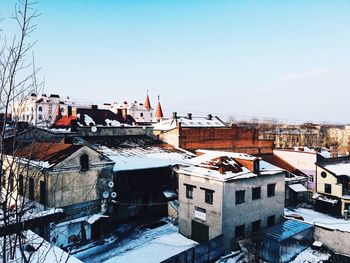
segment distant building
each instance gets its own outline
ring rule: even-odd
[[[148,93],[144,103],[140,103],[136,101],[129,103],[126,100],[122,103],[104,104],[102,108],[108,109],[118,115],[121,114],[125,119],[128,115],[133,118],[134,124],[139,125],[150,125],[155,122],[163,118],[163,115],[159,99],[158,100],[158,104],[156,109],[156,113],[154,115],[154,110],[151,105],[150,99]]]
[[[242,152],[250,154],[272,153],[273,141],[271,140],[259,139],[258,131],[253,128],[234,126],[228,126],[218,117],[210,114],[206,117],[195,117],[190,113],[185,116],[178,116],[177,113],[173,113],[173,117],[170,119],[165,119],[154,125],[154,134],[161,140],[176,147],[188,150],[193,152],[199,149],[217,150],[237,152]]]
[[[260,159],[246,154],[211,151],[201,151],[199,156],[191,160],[188,166],[183,166],[178,170],[179,202],[179,232],[184,235],[198,242],[204,242],[222,234],[224,238],[225,250],[230,251],[237,240],[257,233],[266,228],[279,223],[284,212],[284,204],[285,188],[284,173],[279,171],[260,171],[259,166]]]
[[[317,159],[317,151],[311,150],[309,148],[301,147],[303,148],[287,149],[276,149],[272,152],[275,155],[305,175],[306,175],[308,179],[307,188],[309,192],[309,200],[312,200],[312,196],[316,189],[316,168],[315,164]]]
[[[317,155],[316,172],[317,176],[316,183],[316,192],[313,197],[315,200],[315,205],[316,209],[322,212],[337,215],[344,215],[344,210],[350,211],[350,156],[337,157],[329,158],[325,158],[321,155]]]
[[[262,131],[261,134],[261,138],[274,140],[274,147],[283,149],[287,148],[300,147],[308,146],[306,147],[320,147],[320,126],[314,125],[305,126],[293,125],[285,125],[283,126],[279,126],[274,129],[270,130]]]
[[[69,111],[68,107],[70,104],[68,97],[66,100],[62,100],[59,95],[53,94],[47,97],[45,93],[40,96],[33,93],[25,99],[15,101],[12,107],[12,116],[15,121],[27,122],[32,125],[40,127],[49,127],[59,118],[63,116],[67,116]]]

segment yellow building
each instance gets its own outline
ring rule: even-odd
[[[350,155],[346,156],[330,158],[325,158],[319,155],[318,155],[317,159],[316,168],[316,192],[313,197],[315,200],[316,209],[326,213],[329,213],[337,215],[344,215],[344,211],[347,210],[349,213],[350,207]]]

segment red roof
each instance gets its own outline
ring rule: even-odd
[[[147,110],[151,109],[151,107],[150,100],[148,95],[147,93],[146,99],[144,105],[144,106]]]
[[[35,142],[31,144],[21,148],[16,152],[15,156],[18,157],[26,158],[30,160],[41,161],[46,161],[52,164],[57,164],[65,159],[78,150],[84,146],[80,145],[77,145],[61,143],[39,143]]]
[[[156,116],[157,119],[163,118],[163,115],[162,108],[159,100],[158,103],[155,116]]]
[[[60,128],[61,127],[63,128],[70,127],[71,121],[76,119],[76,117],[74,116],[63,116],[63,117],[59,119],[56,121],[55,122],[53,126],[54,127]]]

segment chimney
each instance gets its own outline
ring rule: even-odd
[[[68,116],[71,116],[72,114],[72,106],[68,106]]]
[[[208,120],[212,120],[212,114],[208,114],[207,118]]]
[[[172,114],[174,119],[178,118],[177,117],[177,112],[173,112]]]
[[[97,110],[98,108],[98,106],[96,105],[92,105],[91,108],[93,110]]]
[[[192,113],[188,113],[187,116],[188,119],[191,120],[192,120]]]
[[[256,174],[259,174],[260,170],[260,159],[256,159],[255,161],[254,159],[254,165],[253,170],[254,168],[253,172]]]
[[[71,132],[77,132],[78,124],[77,125],[77,120],[71,120],[70,123],[71,128]]]

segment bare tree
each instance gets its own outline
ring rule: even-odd
[[[29,180],[20,181],[18,175],[28,178],[30,158],[15,158],[18,147],[16,138],[20,127],[19,123],[14,120],[10,120],[11,109],[15,101],[23,101],[31,92],[36,92],[40,85],[37,80],[37,75],[39,71],[35,66],[32,50],[35,43],[30,41],[30,37],[37,26],[32,22],[39,16],[38,12],[34,8],[34,3],[23,0],[19,0],[15,7],[14,14],[10,18],[18,27],[18,33],[8,39],[8,35],[2,35],[0,50],[0,112],[3,117],[0,124],[0,203],[1,201],[0,225],[6,232],[0,239],[1,249],[1,259],[4,263],[17,258],[19,252],[21,259],[25,262],[30,262],[33,254],[40,248],[41,244],[37,244],[36,248],[32,250],[28,249],[24,252],[27,240],[23,235],[22,227],[18,227],[10,233],[6,233],[11,225],[20,225],[27,211],[32,208],[29,202],[17,193],[20,187],[24,189]],[[25,197],[25,192],[21,194]]]

